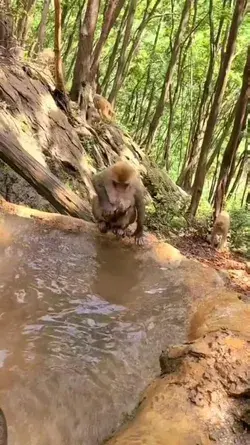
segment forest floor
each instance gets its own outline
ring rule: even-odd
[[[212,248],[209,243],[199,235],[195,234],[179,237],[171,241],[174,246],[180,250],[180,252],[188,258],[196,259],[206,265],[213,267],[222,275],[225,280],[227,287],[237,292],[242,295],[243,299],[250,299],[250,276],[246,266],[247,259],[242,255],[233,252],[228,250],[220,252]]]

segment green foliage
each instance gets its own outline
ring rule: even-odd
[[[241,209],[236,209],[230,212],[231,220],[231,244],[234,248],[239,249],[244,253],[245,253],[247,257],[250,257],[250,215],[249,211]]]
[[[169,173],[174,181],[179,177],[196,123],[211,51],[211,24],[209,20],[209,1],[202,0],[193,4],[188,24],[184,33],[184,39],[181,43],[181,51],[174,70],[171,85],[171,97],[168,95],[154,144],[148,154],[155,163],[164,168],[166,163],[165,158],[166,141],[168,129],[170,129]],[[143,144],[160,96],[162,86],[169,64],[174,38],[180,22],[184,1],[161,0],[155,12],[145,27],[130,62],[126,67],[123,82],[116,98],[116,115],[122,129],[128,130],[139,144]],[[217,123],[209,156],[215,147],[238,97],[242,82],[242,74],[245,62],[246,50],[250,40],[250,17],[248,13],[245,18],[238,34],[235,54],[219,117]],[[64,21],[62,31],[62,49],[68,88],[70,89],[79,36],[79,22],[77,18],[81,9],[83,19],[86,9],[87,1],[79,0],[73,1],[65,0],[61,3]],[[109,35],[101,54],[99,83],[106,88],[107,98],[112,88],[123,40],[124,27],[121,33],[117,53],[113,54],[115,41],[120,28],[124,10],[128,4],[127,0]],[[224,17],[209,94],[210,104],[218,74],[221,58],[225,49],[226,34],[231,22],[234,3],[213,0],[212,24],[216,38],[222,17]],[[150,223],[166,227],[177,226],[184,227],[185,223],[181,217],[181,222],[176,220],[176,211],[173,202],[166,202],[163,188],[159,182],[154,207],[148,209]],[[25,43],[26,54],[30,54],[37,40],[44,0],[37,0],[30,13],[28,34]],[[156,1],[140,0],[137,4],[131,35],[126,49],[125,60],[131,48],[140,28],[145,22],[147,16],[146,9],[150,12]],[[203,196],[198,213],[198,221],[208,221],[211,208],[207,201],[213,176],[216,171],[216,159],[206,177]],[[52,1],[47,21],[45,47],[54,48],[54,6]],[[94,43],[98,42],[103,22],[103,13],[107,2],[101,1]],[[239,208],[244,184],[240,183],[228,207]],[[25,10],[18,0],[11,0],[16,24]],[[219,166],[233,125],[223,139],[218,158]],[[106,85],[103,85],[109,62],[114,54],[114,63]],[[86,150],[91,159],[93,148],[86,142]],[[232,239],[235,246],[241,241],[236,232]],[[240,145],[236,161],[244,149],[244,144]],[[195,14],[194,4],[197,8],[195,23],[193,21]],[[158,40],[155,39],[159,30]]]

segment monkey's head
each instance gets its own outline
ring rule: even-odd
[[[131,184],[132,180],[136,177],[136,172],[134,168],[129,164],[123,161],[119,161],[111,167],[111,175],[112,183],[114,187],[117,191],[126,191]]]

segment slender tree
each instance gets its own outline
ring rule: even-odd
[[[25,0],[23,4],[23,8],[17,23],[17,38],[21,46],[23,46],[24,45],[28,30],[29,24],[31,21],[31,12],[33,7],[35,3],[35,0]]]
[[[42,12],[41,19],[38,30],[38,36],[36,44],[34,48],[34,53],[36,54],[40,53],[43,49],[46,35],[46,27],[47,19],[49,11],[51,0],[44,0]]]
[[[54,94],[56,99],[67,112],[69,111],[69,105],[68,98],[66,94],[65,85],[64,81],[63,66],[61,52],[61,5],[60,0],[54,0],[55,14],[55,33],[54,42],[55,64],[55,72],[56,88]]]
[[[93,47],[94,37],[98,16],[100,5],[100,0],[88,0],[84,19],[81,23],[80,28],[80,33],[76,61],[74,70],[72,86],[70,95],[73,101],[78,101],[80,95],[83,87],[87,89],[85,91],[88,95],[88,90],[85,86],[89,86],[90,80],[90,72],[92,55]]]
[[[127,16],[129,8],[129,4],[127,2],[126,8],[124,8],[124,12],[122,16],[121,20],[116,36],[115,42],[110,55],[107,69],[101,85],[101,89],[102,89],[104,95],[106,96],[110,80],[110,77],[115,65],[115,60],[119,57],[118,54],[118,50],[122,34],[123,33],[127,18]]]
[[[212,86],[212,82],[214,71],[215,62],[217,57],[220,44],[220,38],[222,31],[225,18],[224,10],[228,0],[224,0],[221,15],[216,35],[214,28],[214,0],[209,0],[208,14],[210,35],[209,50],[209,58],[205,80],[200,101],[198,108],[197,119],[193,120],[193,123],[191,131],[191,136],[187,150],[187,158],[183,164],[180,175],[177,182],[182,188],[188,192],[190,192],[192,183],[193,176],[199,157],[199,153],[203,138],[208,115]]]
[[[90,76],[93,81],[97,74],[98,69],[100,60],[101,52],[103,47],[106,42],[110,32],[117,19],[124,4],[126,0],[109,0],[108,4],[104,12],[104,16],[103,21],[101,33],[99,39],[96,44],[93,55],[91,68],[90,72]]]
[[[121,84],[121,80],[126,61],[125,56],[127,48],[129,44],[131,32],[133,24],[136,9],[137,1],[138,0],[131,0],[128,13],[126,26],[122,45],[120,52],[117,68],[113,84],[111,91],[109,95],[109,101],[113,104],[114,104],[116,96]]]
[[[151,74],[153,63],[154,58],[159,37],[161,27],[162,23],[162,17],[160,17],[157,28],[151,52],[146,74],[146,78],[141,100],[139,112],[136,132],[136,136],[137,136],[139,140],[139,142],[143,132],[142,121],[143,111],[144,107],[144,103],[146,99],[148,89],[150,88]],[[140,136],[138,137],[138,133]]]
[[[246,62],[244,70],[241,91],[237,103],[236,107],[234,123],[230,138],[224,153],[222,161],[218,180],[216,189],[215,198],[215,217],[221,211],[226,193],[229,185],[229,178],[230,170],[236,154],[239,144],[244,124],[246,120],[246,114],[248,101],[250,97],[250,45],[248,48]]]
[[[10,6],[10,1],[8,0],[0,0],[0,48],[4,48],[4,50],[11,50],[11,49],[16,47],[16,41],[14,37],[14,28],[13,19]]]
[[[165,105],[168,99],[169,89],[171,83],[174,70],[180,49],[184,33],[186,29],[193,0],[186,0],[183,7],[182,14],[178,29],[176,34],[175,39],[168,66],[165,76],[161,91],[161,94],[152,119],[150,123],[148,133],[145,140],[146,150],[148,151],[151,145],[154,140],[159,123],[161,117],[163,113]]]
[[[76,31],[79,27],[82,13],[84,5],[84,2],[79,2],[78,9],[73,27],[73,28],[67,40],[67,43],[66,48],[63,55],[63,60],[66,61],[70,53],[73,43]]]
[[[228,77],[235,49],[237,34],[245,13],[247,4],[247,0],[237,0],[234,11],[230,28],[225,54],[221,61],[219,72],[215,88],[215,91],[206,127],[195,177],[191,202],[188,212],[190,216],[195,216],[200,200],[202,193],[205,180],[207,159],[213,136],[214,131],[221,105],[228,79]]]
[[[246,166],[248,155],[249,155],[250,157],[250,153],[248,154],[248,141],[246,137],[245,144],[245,149],[244,151],[239,158],[238,163],[235,170],[236,170],[237,174],[236,173],[235,179],[229,192],[227,196],[229,200],[231,197],[235,192],[240,182],[243,175],[245,164]]]

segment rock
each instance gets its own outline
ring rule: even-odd
[[[246,271],[249,275],[250,273],[250,262],[246,262]]]

